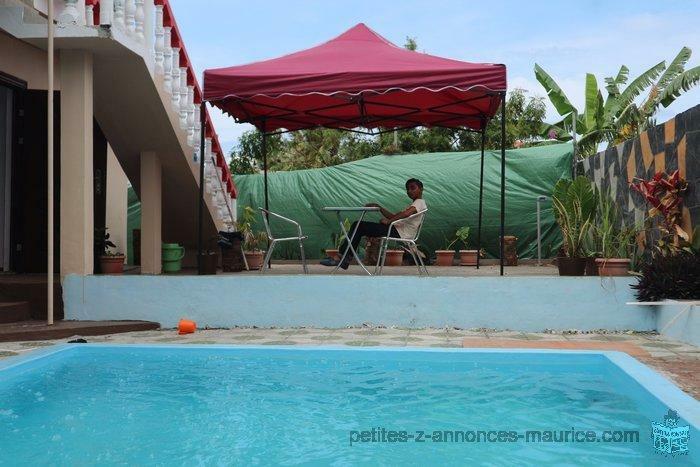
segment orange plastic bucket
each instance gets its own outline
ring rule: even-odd
[[[178,334],[185,334],[194,333],[196,329],[196,324],[194,321],[183,319],[181,319],[178,324]]]

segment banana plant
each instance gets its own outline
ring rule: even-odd
[[[587,73],[585,85],[585,109],[583,113],[578,111],[552,77],[536,63],[534,70],[537,79],[545,89],[550,100],[562,118],[559,122],[544,127],[542,134],[564,141],[569,141],[576,121],[576,134],[580,136],[578,146],[582,155],[587,156],[595,153],[600,143],[616,144],[627,139],[634,137],[655,124],[654,116],[660,106],[668,107],[681,95],[689,90],[700,82],[700,66],[685,70],[685,66],[693,53],[690,48],[684,46],[667,67],[665,61],[660,62],[650,68],[629,83],[629,68],[621,65],[616,77],[605,77],[607,96],[604,100],[594,74]],[[647,97],[638,105],[635,101],[648,89]]]

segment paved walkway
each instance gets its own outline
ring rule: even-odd
[[[441,329],[428,328],[424,329],[364,327],[341,329],[291,328],[264,329],[258,328],[244,328],[200,330],[193,334],[180,336],[173,330],[156,330],[88,337],[87,342],[120,343],[152,343],[292,345],[339,345],[363,347],[382,346],[400,347],[411,346],[423,347],[528,348],[615,350],[626,352],[662,373],[695,398],[700,400],[700,348],[668,339],[653,333],[624,333],[603,331],[592,333],[528,333],[482,329],[462,330],[449,328]],[[38,348],[65,342],[69,339],[0,343],[0,358],[16,355]]]

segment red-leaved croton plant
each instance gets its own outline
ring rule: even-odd
[[[683,230],[680,224],[682,219],[682,205],[684,194],[687,189],[688,184],[684,178],[680,176],[680,171],[676,170],[670,174],[663,172],[657,172],[651,180],[640,180],[629,185],[644,197],[647,203],[651,206],[648,212],[649,218],[660,217],[662,221],[660,225],[661,235],[658,245],[661,250],[673,250],[679,247],[679,237],[686,241],[689,239],[689,234]]]

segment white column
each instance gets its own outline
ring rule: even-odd
[[[201,156],[200,152],[201,148],[201,121],[200,123],[201,115],[201,109],[199,104],[193,104],[194,112],[194,120],[193,143],[194,147],[196,156],[194,162],[198,162]]]
[[[111,25],[113,21],[114,8],[115,8],[113,0],[101,0],[100,3],[100,18],[99,16],[100,25]]]
[[[60,72],[61,92],[60,96],[61,114],[60,130],[61,152],[60,225],[60,268],[62,277],[68,274],[88,275],[93,273],[94,224],[93,203],[93,67],[92,55],[87,51],[63,49],[60,55]]]
[[[94,6],[92,5],[86,5],[85,7],[86,21],[86,25],[89,26],[95,26],[94,19]]]
[[[160,274],[162,269],[161,264],[162,222],[162,173],[160,160],[154,151],[141,152],[140,177],[140,195],[142,215],[141,219],[141,274]]]
[[[172,70],[171,93],[171,101],[174,111],[179,112],[180,90],[179,88],[180,84],[180,68],[175,65],[176,59],[179,53],[179,48],[173,47],[173,65]]]
[[[155,73],[158,75],[163,75],[164,71],[164,50],[165,44],[164,39],[163,16],[163,6],[158,4],[155,8],[155,44],[154,48],[155,66]]]
[[[188,138],[188,144],[194,145],[194,86],[188,84],[187,89],[187,94],[186,123]]]
[[[167,93],[172,93],[172,75],[173,53],[171,45],[171,27],[163,27],[163,40],[164,42],[163,53],[164,87]]]
[[[144,24],[145,46],[149,58],[149,62],[152,63],[154,55],[155,33],[155,11],[154,0],[145,0],[143,5],[144,13]]]
[[[113,20],[115,25],[123,30],[127,29],[126,28],[125,17],[125,0],[114,0],[114,15]]]
[[[126,29],[130,35],[134,35],[136,30],[135,18],[136,8],[135,0],[126,0],[125,7],[125,19]]]
[[[183,130],[187,128],[187,113],[188,99],[187,92],[188,94],[187,79],[188,75],[186,67],[180,67],[180,103],[179,111],[180,117],[180,126]]]
[[[145,12],[144,11],[144,0],[135,0],[135,12],[134,16],[135,26],[135,35],[138,41],[143,43],[145,42],[144,27]]]
[[[61,13],[57,16],[56,20],[58,23],[69,24],[80,24],[80,13],[78,10],[77,4],[78,0],[64,0],[64,7]]]

